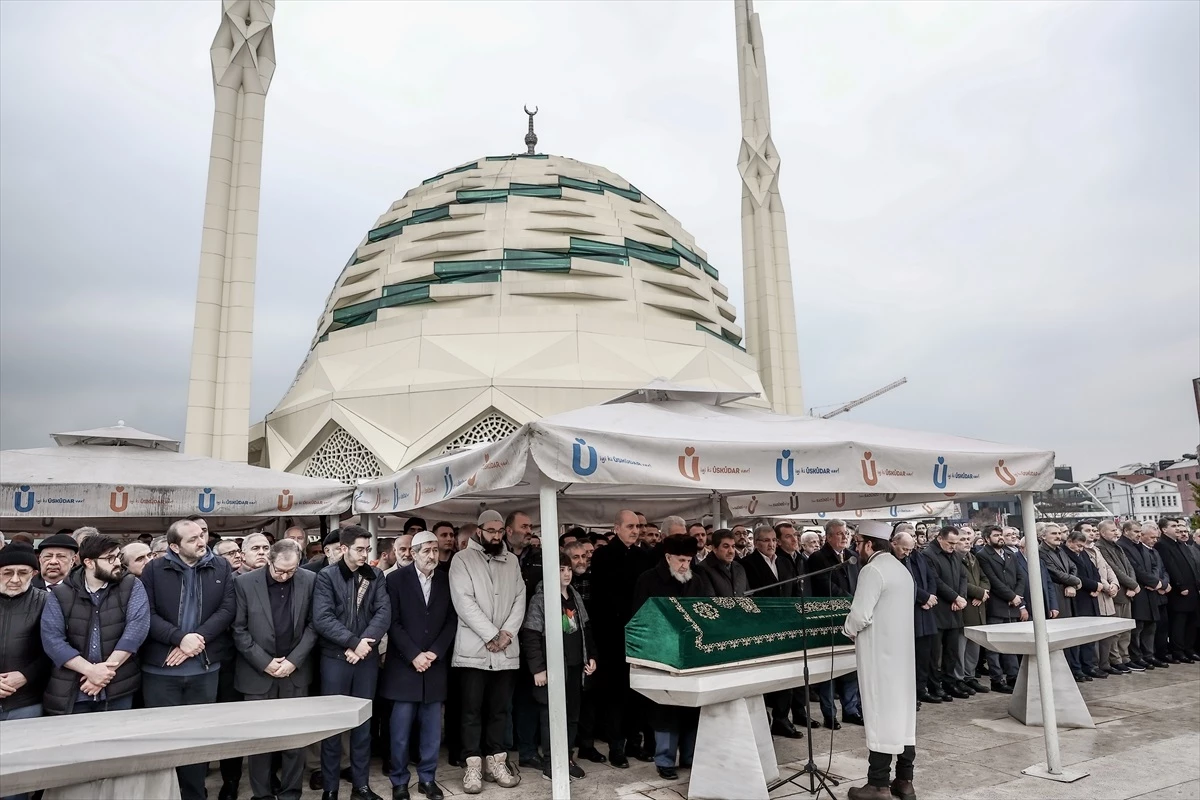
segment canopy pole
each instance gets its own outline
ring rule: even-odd
[[[361,519],[365,520],[366,527],[370,535],[370,561],[378,560],[378,517],[374,514],[363,514]]]
[[[557,488],[549,478],[543,476],[539,492],[541,533],[544,542],[542,571],[547,665],[552,777],[552,797],[558,800],[570,800],[569,760],[565,690],[565,663],[561,621],[562,615],[558,552],[555,544],[558,527]]]
[[[714,531],[724,527],[723,521],[721,518],[721,506],[722,498],[719,492],[714,491],[712,494],[712,526]]]
[[[1045,743],[1047,772],[1052,776],[1062,776],[1062,768],[1051,674],[1050,654],[1046,626],[1044,595],[1046,588],[1042,584],[1039,544],[1036,534],[1036,516],[1032,492],[1020,492],[1020,497],[1023,529],[1025,540],[1025,552],[1029,574],[1027,606],[1033,623],[1037,673]]]

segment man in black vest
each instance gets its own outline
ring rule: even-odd
[[[48,715],[129,709],[141,681],[137,652],[147,637],[150,622],[147,595],[139,580],[123,572],[119,542],[106,535],[93,535],[85,539],[79,550],[82,563],[60,583],[52,588],[42,615],[41,634],[43,645],[54,666],[43,699],[44,712]]]
[[[31,582],[38,573],[38,561],[31,545],[21,542],[9,542],[0,552],[0,629],[5,633],[0,639],[0,721],[33,718],[42,716],[42,697],[49,673],[50,663],[45,655],[40,635],[40,621],[48,596],[46,592],[31,589]]]

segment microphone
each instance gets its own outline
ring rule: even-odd
[[[852,564],[857,564],[857,558],[852,555],[838,563],[826,568],[812,572],[808,572],[761,587],[746,591],[744,596],[750,596],[773,588],[798,582],[813,577],[833,572]]]

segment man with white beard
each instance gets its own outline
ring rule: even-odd
[[[653,567],[640,575],[635,587],[633,599],[634,613],[650,597],[713,597],[714,591],[704,571],[692,571],[692,561],[698,550],[697,539],[685,534],[673,534],[663,540],[664,557]],[[678,755],[679,766],[691,768],[699,716],[698,709],[654,704],[649,718],[655,733],[655,747],[654,760],[660,777],[670,780],[677,779],[676,760]]]

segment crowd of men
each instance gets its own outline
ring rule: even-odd
[[[525,767],[550,778],[546,635],[563,632],[570,778],[586,776],[576,758],[627,769],[631,759],[654,763],[664,779],[692,766],[697,710],[657,705],[630,689],[624,627],[647,598],[659,596],[853,597],[859,570],[847,521],[829,520],[822,531],[799,531],[789,522],[717,529],[671,516],[657,524],[628,509],[603,534],[572,528],[557,541],[562,620],[546,620],[542,576],[544,554],[528,514],[487,511],[468,526],[411,518],[397,537],[378,537],[378,561],[371,562],[372,538],[364,528],[349,525],[309,544],[304,529],[290,528],[277,541],[264,532],[233,540],[211,534],[200,516],[178,521],[161,537],[146,536],[124,545],[90,527],[49,536],[35,549],[18,534],[0,552],[0,719],[329,694],[372,699],[372,720],[309,749],[223,760],[219,800],[237,800],[245,767],[252,798],[298,799],[305,779],[328,800],[348,781],[352,800],[378,799],[369,784],[371,757],[380,756],[395,800],[408,800],[413,767],[419,794],[439,800],[438,755],[443,743],[467,793],[518,785]],[[1079,521],[1073,528],[1042,522],[1037,529],[1047,616],[1120,616],[1134,619],[1134,631],[1066,651],[1077,682],[1195,662],[1200,605],[1200,539],[1179,520],[1165,518],[1154,524]],[[982,651],[963,636],[963,627],[1028,619],[1028,564],[1021,532],[997,525],[932,529],[901,522],[892,530],[891,549],[912,575],[917,703],[943,703],[991,691],[1011,693],[1019,665],[1015,656]],[[864,724],[857,678],[852,674],[814,687],[815,699],[797,688],[766,696],[772,734],[797,739],[803,728]],[[208,763],[177,768],[183,800],[204,800]],[[809,710],[816,699],[820,722]]]

